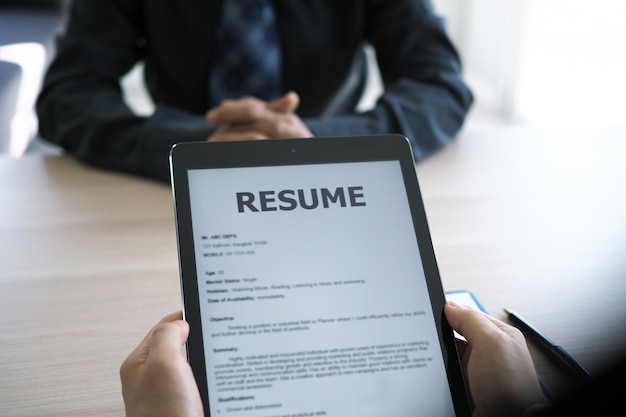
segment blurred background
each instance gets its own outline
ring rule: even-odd
[[[623,101],[626,94],[626,48],[622,45],[626,39],[626,2],[618,0],[434,0],[438,10],[447,20],[450,34],[461,52],[469,81],[475,89],[480,107],[507,123],[525,123],[547,127],[566,128],[626,125],[626,106]]]
[[[626,49],[623,44],[626,39],[626,1],[615,0],[433,0],[435,8],[444,19],[450,35],[460,52],[466,77],[475,94],[476,102],[465,128],[528,125],[551,129],[583,129],[589,127],[626,127]],[[0,154],[17,157],[33,152],[57,152],[36,140],[37,122],[34,111],[34,104],[44,72],[54,53],[54,38],[64,25],[68,0],[0,0]],[[124,79],[123,85],[127,102],[138,114],[150,114],[153,106],[145,91],[142,76],[142,68],[139,64]],[[361,110],[370,106],[380,92],[380,81],[372,70],[369,91],[360,104]]]

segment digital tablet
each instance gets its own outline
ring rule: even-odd
[[[454,338],[442,312],[445,301],[408,139],[397,135],[374,136],[180,144],[173,146],[170,157],[178,243],[184,316],[191,328],[187,348],[188,359],[197,380],[207,416],[303,417],[308,416],[350,417],[471,416]]]

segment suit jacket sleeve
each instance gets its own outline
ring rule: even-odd
[[[142,52],[139,2],[114,0],[107,1],[97,0],[75,1],[72,5],[67,30],[57,41],[57,54],[46,74],[43,87],[37,102],[40,135],[45,139],[60,146],[84,162],[103,168],[155,178],[166,181],[169,176],[168,154],[173,144],[178,142],[206,140],[214,129],[201,115],[157,103],[155,111],[150,117],[140,117],[133,113],[124,101],[119,82],[120,78],[140,59]]]
[[[408,137],[411,142],[416,162],[423,159],[450,142],[461,128],[473,101],[472,93],[462,79],[460,58],[445,32],[442,20],[435,15],[429,0],[406,0],[384,1],[368,1],[365,10],[365,29],[367,40],[374,46],[384,86],[384,92],[372,110],[364,113],[304,120],[316,136],[392,133],[399,133]]]

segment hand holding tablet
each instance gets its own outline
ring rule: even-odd
[[[174,191],[184,313],[191,329],[187,346],[188,356],[208,415],[259,416],[413,416],[416,412],[436,416],[467,416],[471,415],[452,332],[443,318],[444,298],[408,141],[399,135],[184,144],[174,146],[171,155],[172,186]]]

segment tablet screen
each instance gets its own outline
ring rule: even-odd
[[[303,417],[308,416],[375,417],[384,416],[455,416],[440,336],[437,328],[400,163],[396,160],[361,162],[188,169],[187,175],[200,320],[210,415],[219,416]]]

